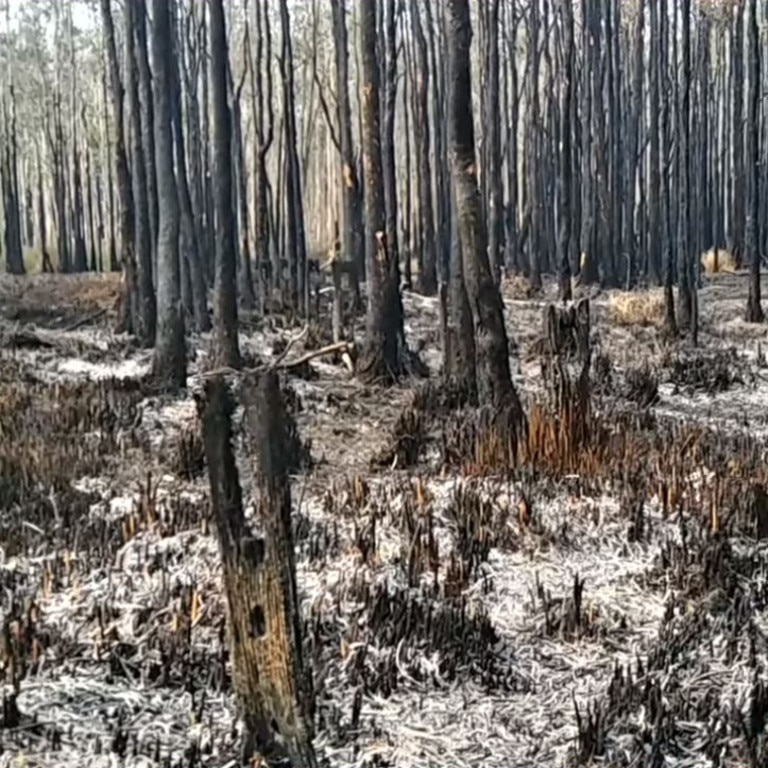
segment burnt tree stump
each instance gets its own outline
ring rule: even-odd
[[[243,389],[249,437],[258,458],[255,498],[260,534],[254,533],[246,522],[243,510],[241,489],[232,446],[231,418],[235,402],[225,382],[217,377],[206,384],[206,403],[203,425],[214,518],[222,560],[227,606],[228,639],[232,661],[233,681],[245,727],[243,762],[248,763],[258,754],[270,765],[316,766],[311,724],[306,713],[310,702],[303,669],[291,519],[291,501],[287,467],[288,440],[286,434],[284,408],[276,374],[269,371],[257,385],[249,381]]]
[[[559,414],[561,435],[571,448],[576,448],[587,438],[590,413],[590,377],[591,353],[590,336],[591,326],[589,301],[586,299],[562,308],[551,304],[546,306],[543,319],[544,351],[542,358],[542,376],[553,410]]]

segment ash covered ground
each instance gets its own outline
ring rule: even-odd
[[[293,480],[295,536],[306,651],[313,675],[316,748],[323,763],[334,766],[764,765],[768,613],[768,499],[763,488],[768,370],[763,354],[768,328],[743,324],[746,276],[713,276],[700,293],[701,343],[698,349],[661,341],[659,293],[592,295],[593,418],[646,430],[615,468],[596,448],[582,471],[489,472],[456,453],[461,417],[423,418],[416,404],[438,394],[415,380],[387,390],[361,386],[335,363],[319,359],[283,377],[289,404],[308,449],[307,470]],[[179,400],[155,395],[144,382],[152,355],[109,331],[117,283],[111,279],[1,277],[0,284],[0,669],[3,690],[0,766],[222,766],[238,764],[239,729],[229,675],[217,545],[209,524],[208,490],[194,394],[201,391],[207,339],[193,339],[189,395]],[[507,327],[517,343],[512,370],[528,407],[542,399],[541,361],[536,351],[546,299],[523,299],[513,283],[505,285]],[[438,301],[404,294],[408,341],[437,377],[440,360]],[[301,329],[245,319],[241,346],[251,361],[270,362]],[[292,351],[299,355],[328,341],[312,327]],[[241,478],[247,497],[251,461],[237,439]]]

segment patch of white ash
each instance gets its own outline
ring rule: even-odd
[[[113,378],[120,379],[140,378],[148,374],[152,363],[143,357],[138,358],[131,358],[115,363],[104,362],[100,363],[93,363],[77,358],[69,358],[59,361],[56,369],[58,374],[67,377],[84,378],[94,380],[101,380]]]

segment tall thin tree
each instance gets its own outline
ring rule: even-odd
[[[214,331],[213,359],[217,365],[239,369],[241,363],[238,338],[236,237],[232,190],[232,163],[231,116],[227,100],[227,80],[228,50],[226,26],[222,0],[208,0],[210,16],[210,74],[212,94],[213,129],[213,191],[216,229],[215,248]]]
[[[746,145],[748,174],[746,222],[745,232],[746,257],[749,261],[750,269],[749,291],[746,312],[746,322],[760,323],[765,319],[761,304],[759,228],[760,160],[759,125],[760,79],[759,28],[757,14],[757,0],[749,0],[748,56],[747,63],[749,77],[746,134]]]
[[[450,66],[449,107],[448,111],[451,170],[456,200],[457,227],[462,249],[462,261],[476,337],[478,388],[480,402],[510,410],[515,417],[522,418],[522,407],[511,379],[508,338],[505,328],[501,295],[492,275],[487,252],[487,226],[483,215],[477,170],[471,89],[470,52],[472,33],[468,0],[448,0],[448,51]]]
[[[171,35],[170,4],[173,0],[153,0],[152,54],[154,74],[154,126],[155,172],[157,183],[158,209],[157,304],[158,312],[153,374],[163,390],[176,392],[186,385],[186,352],[181,297],[179,253],[179,201],[174,166],[173,141],[173,73]]]
[[[365,349],[360,371],[365,380],[394,380],[402,371],[402,362],[400,344],[403,333],[402,307],[397,278],[398,269],[391,259],[386,238],[385,206],[380,131],[380,73],[377,52],[377,0],[360,0],[360,36],[362,67],[361,97],[362,101],[362,139],[365,212],[366,216],[366,255],[369,286]]]

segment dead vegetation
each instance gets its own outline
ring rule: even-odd
[[[675,753],[744,767],[762,762],[765,695],[759,682],[766,655],[762,631],[767,564],[761,543],[768,535],[768,482],[764,438],[690,418],[673,418],[657,407],[670,397],[724,396],[762,386],[758,368],[739,350],[642,347],[628,366],[611,338],[634,327],[615,323],[602,301],[546,309],[525,376],[526,424],[511,424],[472,402],[472,392],[436,378],[401,392],[363,388],[349,381],[341,360],[318,363],[313,380],[283,370],[293,501],[293,530],[318,752],[333,765],[501,765],[528,760],[550,764],[637,764]],[[28,754],[58,756],[67,765],[117,757],[147,765],[220,765],[236,758],[237,736],[218,555],[212,534],[203,447],[195,402],[160,398],[138,379],[45,376],[62,356],[95,351],[69,344],[77,334],[47,336],[37,327],[28,330],[53,346],[5,349],[0,374],[0,533],[0,677],[4,685],[4,747]],[[241,417],[234,417],[234,444],[244,484],[257,469]],[[297,333],[291,328],[266,331],[259,353],[280,357]],[[543,314],[539,306],[521,308],[521,324]],[[244,517],[253,522],[252,500],[245,494]],[[284,359],[303,354],[296,343]]]
[[[664,296],[662,288],[640,292],[632,291],[611,293],[608,302],[608,308],[610,320],[617,325],[630,327],[637,326],[659,326],[663,323],[665,315],[664,304]]]
[[[702,254],[701,259],[701,266],[704,272],[709,275],[720,273],[733,273],[737,271],[738,267],[736,260],[731,252],[725,249],[710,249]]]

